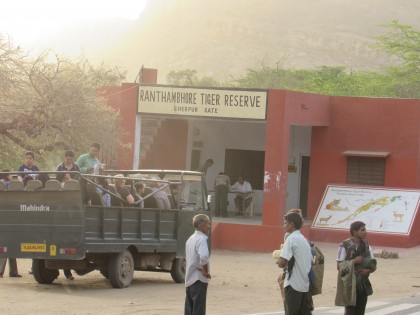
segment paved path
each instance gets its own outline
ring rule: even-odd
[[[380,301],[374,301],[368,302],[366,311],[364,315],[420,315],[420,295],[417,295],[410,298],[398,300]],[[313,315],[344,315],[344,307],[321,307],[314,310]],[[285,315],[284,311],[279,312],[257,313],[245,314],[248,315]]]

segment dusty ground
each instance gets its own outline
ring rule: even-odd
[[[75,281],[68,281],[62,275],[51,285],[39,285],[28,272],[30,268],[30,260],[18,260],[18,266],[23,278],[11,278],[7,277],[0,279],[0,309],[3,314],[141,314],[183,314],[184,288],[182,284],[175,284],[169,274],[162,274],[142,272],[135,272],[135,278],[131,286],[125,289],[113,289],[105,279],[97,271],[82,277],[76,277]],[[280,270],[274,263],[270,253],[251,253],[213,250],[211,261],[211,271],[213,278],[209,286],[207,307],[209,314],[242,314],[279,311],[283,308],[276,280]],[[399,253],[400,259],[378,259],[378,269],[371,277],[374,293],[370,300],[404,297],[420,292],[420,247],[409,249],[391,249]],[[314,297],[315,306],[333,306],[335,293],[336,281],[335,256],[337,244],[318,243],[326,258],[326,270],[322,295]]]

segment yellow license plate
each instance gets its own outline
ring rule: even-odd
[[[46,244],[27,243],[22,243],[21,246],[21,252],[46,252]]]

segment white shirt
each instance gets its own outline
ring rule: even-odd
[[[208,237],[200,231],[196,230],[194,234],[190,236],[186,243],[186,265],[185,286],[188,287],[195,283],[198,280],[204,283],[208,283],[209,279],[202,274],[203,265],[209,264],[209,253],[207,241]]]
[[[337,256],[336,259],[337,262],[341,262],[345,260],[346,256],[346,251],[344,247],[342,246],[340,246],[338,250]],[[372,254],[373,252],[371,247],[369,244],[369,248],[370,258],[374,258]]]
[[[154,188],[153,190],[158,192],[156,192],[154,195],[154,198],[162,200],[165,209],[170,209],[171,207],[170,202],[167,195],[165,191],[161,190],[157,191],[157,189]]]
[[[249,182],[245,181],[241,184],[240,185],[239,181],[230,187],[230,190],[233,192],[244,193],[248,193],[252,192],[252,188]],[[251,196],[246,194],[245,199],[251,198]]]
[[[286,273],[286,277],[284,283],[284,287],[287,287],[289,285],[295,290],[301,292],[309,292],[309,272],[311,268],[312,256],[310,246],[308,242],[298,229],[296,230],[287,237],[282,252],[280,256],[288,261],[294,256],[295,263],[289,280],[288,277],[288,273]]]

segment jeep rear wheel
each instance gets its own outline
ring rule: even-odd
[[[32,271],[35,279],[38,283],[43,284],[49,284],[53,282],[59,275],[59,271],[56,269],[49,269],[45,268],[45,260],[39,259],[33,259],[32,264]]]
[[[112,255],[109,261],[108,266],[108,274],[109,280],[111,284],[114,288],[121,288],[128,287],[131,283],[133,278],[134,270],[134,263],[132,255],[128,250],[126,250],[120,253]]]
[[[186,261],[183,257],[183,259],[175,258],[172,264],[171,273],[172,279],[177,283],[182,283],[185,281],[186,265]]]

